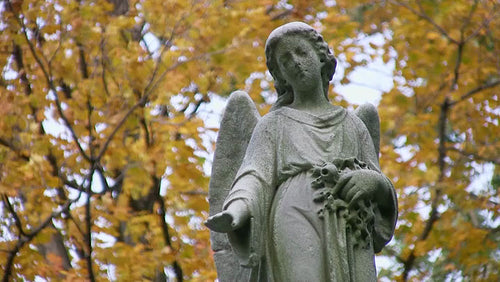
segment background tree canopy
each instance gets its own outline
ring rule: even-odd
[[[93,280],[214,280],[216,276],[206,227],[208,177],[203,169],[213,148],[207,137],[215,134],[216,129],[205,126],[199,112],[212,98],[225,97],[233,90],[246,89],[265,114],[274,91],[269,76],[265,74],[264,42],[271,30],[285,22],[300,20],[315,26],[323,35],[340,61],[336,86],[349,84],[350,73],[375,61],[385,65],[392,85],[380,100],[382,169],[393,180],[399,196],[400,215],[394,240],[382,253],[388,263],[379,268],[379,276],[394,280],[453,280],[457,279],[498,281],[500,232],[499,208],[500,166],[499,104],[500,92],[500,3],[495,0],[404,0],[350,1],[192,0],[161,1],[157,0],[53,0],[47,1],[5,0],[0,3],[0,217],[0,271],[4,281],[41,278],[60,280],[88,279]],[[336,104],[349,105],[331,86],[330,96]]]

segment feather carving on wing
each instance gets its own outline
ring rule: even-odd
[[[257,123],[261,117],[255,105],[247,93],[242,91],[235,91],[230,96],[225,109],[216,143],[216,147],[209,186],[209,192],[210,216],[222,211],[222,206],[231,188],[231,186],[244,158],[247,147],[254,129]],[[210,231],[211,245],[214,252],[214,258],[217,269],[219,281],[247,281],[250,274],[250,269],[241,267],[229,244],[227,234]]]

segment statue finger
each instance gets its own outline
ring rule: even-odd
[[[354,190],[356,185],[355,181],[348,181],[344,186],[340,188],[340,197],[348,201],[349,197],[352,197],[353,190]]]
[[[363,200],[366,196],[366,192],[365,194],[363,190],[358,190],[352,197],[349,201],[349,206],[353,205],[357,203],[361,200]]]
[[[351,200],[354,196],[360,189],[356,184],[352,184],[350,188],[351,189],[346,190],[345,192],[345,196],[343,198],[348,202],[352,201]]]
[[[335,190],[344,190],[343,187],[351,180],[352,176],[351,174],[346,174],[348,175],[344,175],[341,177],[340,178],[335,186]]]

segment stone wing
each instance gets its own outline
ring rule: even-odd
[[[354,112],[363,122],[367,128],[372,139],[377,157],[379,156],[380,148],[380,121],[379,117],[378,112],[375,106],[369,103],[364,104],[359,106]]]
[[[230,95],[222,120],[216,143],[216,147],[209,186],[209,196],[210,216],[214,215],[222,210],[222,205],[230,190],[231,186],[244,158],[247,147],[254,129],[257,123],[261,117],[257,110],[255,105],[247,93],[242,91],[235,91]],[[238,262],[237,258],[234,254],[228,241],[227,234],[210,231],[211,245],[214,252],[214,258],[217,270],[219,281],[248,281],[250,276],[251,269],[241,267]]]

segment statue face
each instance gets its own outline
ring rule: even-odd
[[[315,87],[311,84],[321,83],[321,70],[322,64],[318,55],[313,46],[305,39],[297,35],[283,37],[276,47],[277,49],[275,53],[278,67],[283,77],[294,89],[306,87]]]

